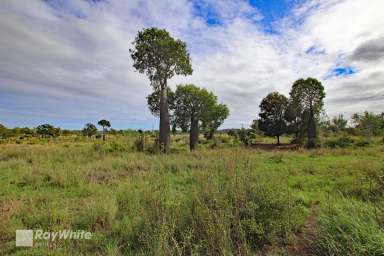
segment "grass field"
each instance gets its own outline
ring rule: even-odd
[[[182,136],[174,138],[173,152],[168,155],[135,152],[132,137],[108,137],[107,142],[77,138],[67,138],[48,141],[38,139],[0,144],[0,254],[11,255],[236,255],[384,255],[384,147],[379,137],[368,146],[294,151],[262,151],[231,142],[226,137],[214,145],[203,143],[198,151],[190,153],[187,149],[187,139]],[[30,248],[15,247],[15,229],[40,229],[51,231],[67,229],[92,231],[92,240],[60,240]]]

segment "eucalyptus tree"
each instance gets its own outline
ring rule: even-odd
[[[325,97],[325,93],[324,88],[321,82],[314,78],[308,78],[306,79],[300,79],[294,82],[290,94],[292,104],[295,110],[295,115],[300,119],[301,125],[306,127],[307,135],[307,145],[310,149],[316,145],[316,121],[323,107],[323,100]]]
[[[178,39],[174,39],[166,30],[152,27],[139,31],[133,43],[133,47],[130,51],[133,62],[133,67],[140,73],[144,73],[147,75],[154,90],[158,90],[160,95],[159,104],[159,114],[160,118],[159,129],[159,143],[163,148],[163,152],[168,153],[170,149],[170,121],[167,96],[167,81],[175,75],[191,75],[193,71],[191,64],[191,60],[187,48],[186,43]]]

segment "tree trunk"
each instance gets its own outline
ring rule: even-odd
[[[280,136],[277,136],[277,145],[280,145]]]
[[[191,120],[190,137],[190,149],[191,151],[196,149],[198,144],[199,133],[198,120],[196,120],[192,115]]]
[[[105,128],[103,126],[103,141],[105,141]]]
[[[316,125],[312,108],[310,108],[310,111],[308,123],[307,137],[308,141],[307,146],[309,148],[314,148],[316,145]]]
[[[160,149],[165,153],[169,153],[170,147],[170,121],[168,108],[167,95],[167,85],[165,80],[164,85],[161,85],[160,102],[160,116],[159,133],[159,137]]]

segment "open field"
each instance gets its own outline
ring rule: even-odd
[[[366,147],[288,151],[262,151],[232,143],[224,137],[221,144],[215,146],[203,144],[199,150],[191,153],[183,150],[187,139],[182,136],[174,138],[174,152],[168,155],[134,152],[132,138],[128,136],[111,137],[104,143],[95,140],[64,138],[49,141],[43,140],[0,144],[0,242],[1,254],[30,255],[241,255],[384,255],[384,147],[379,137]],[[67,229],[91,231],[93,235],[91,240],[58,240],[50,244],[25,248],[15,247],[15,229],[41,229],[51,231]]]

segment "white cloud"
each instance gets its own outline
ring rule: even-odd
[[[42,1],[3,0],[0,4],[0,93],[0,108],[9,110],[2,112],[3,122],[13,125],[33,125],[47,121],[79,128],[84,123],[108,117],[117,127],[151,128],[156,121],[147,110],[145,97],[151,90],[147,77],[133,71],[129,49],[137,31],[148,26],[164,27],[173,35],[186,41],[192,57],[194,73],[191,77],[176,77],[169,82],[173,87],[178,83],[192,82],[215,92],[221,101],[230,106],[231,116],[225,123],[226,127],[248,126],[253,118],[257,118],[259,102],[269,92],[275,90],[288,94],[291,85],[297,78],[313,76],[323,81],[327,91],[326,110],[331,116],[340,113],[348,115],[354,112],[366,110],[383,111],[384,103],[384,60],[379,58],[374,60],[351,58],[356,51],[384,35],[384,19],[380,13],[384,8],[384,2],[380,0],[339,0],[309,1],[293,10],[291,15],[274,23],[276,34],[266,33],[258,22],[263,17],[259,11],[244,1],[197,1],[205,7],[213,8],[222,21],[221,25],[209,26],[201,15],[197,16],[192,1],[183,0],[177,1],[121,1],[115,0],[103,1],[93,4],[78,0],[67,1],[65,6],[50,6]],[[357,67],[358,72],[348,77],[336,77],[324,80],[325,76],[338,60],[345,66]],[[313,46],[325,50],[319,54],[307,54],[306,50]]]

